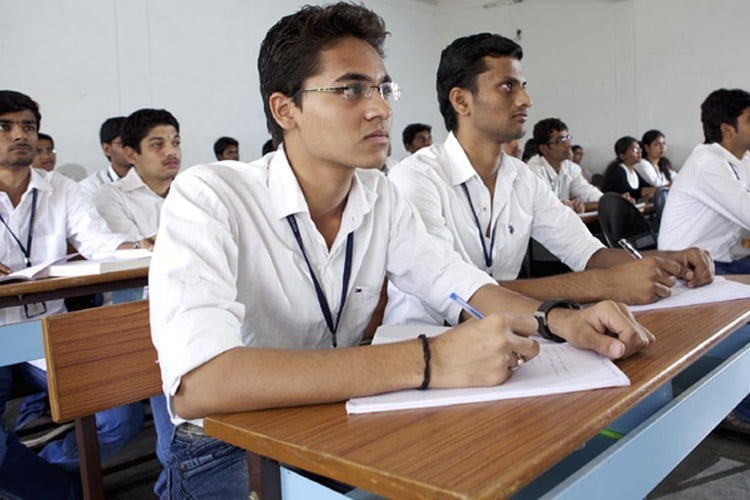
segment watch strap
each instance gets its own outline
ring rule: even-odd
[[[552,332],[549,327],[548,318],[549,311],[555,308],[582,309],[582,306],[578,303],[570,300],[562,299],[552,299],[543,302],[534,314],[538,326],[537,333],[542,337],[549,340],[560,343],[566,342],[566,340]]]

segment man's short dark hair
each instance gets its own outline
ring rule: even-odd
[[[231,146],[239,147],[239,143],[236,139],[227,136],[223,136],[218,139],[214,142],[213,149],[217,160],[221,158],[218,157],[223,154],[226,149]]]
[[[11,90],[0,90],[0,115],[8,113],[29,110],[33,113],[36,119],[36,125],[38,131],[41,121],[41,116],[38,104],[28,96],[19,92]]]
[[[432,128],[430,125],[419,123],[414,123],[406,126],[403,131],[402,136],[403,143],[405,147],[411,144],[417,134],[426,131],[431,133]]]
[[[720,143],[722,139],[722,133],[720,127],[722,123],[727,123],[736,129],[737,125],[737,119],[750,105],[750,93],[741,89],[726,89],[722,88],[712,92],[704,101],[701,106],[701,118],[704,134],[706,144],[713,143]]]
[[[572,146],[571,145],[571,149],[574,153],[577,151],[583,150],[583,147],[580,145],[576,144]]]
[[[267,154],[276,150],[276,146],[275,145],[273,139],[268,139],[262,146],[262,155],[264,156]]]
[[[450,101],[450,92],[452,88],[456,87],[476,92],[476,80],[478,75],[487,70],[484,57],[510,57],[520,61],[524,55],[522,49],[516,42],[497,34],[482,33],[456,39],[442,51],[437,74],[437,92],[440,111],[448,131],[455,131],[458,127],[457,115]]]
[[[179,133],[179,124],[177,120],[169,111],[162,109],[149,109],[147,108],[138,110],[128,116],[123,124],[120,137],[123,146],[129,146],[140,154],[140,143],[154,127],[161,125],[172,125]]]
[[[38,140],[46,140],[50,142],[51,143],[53,148],[54,148],[54,139],[49,134],[38,132],[37,137],[38,135]]]
[[[533,137],[537,145],[537,149],[541,145],[548,145],[554,131],[560,132],[568,129],[567,125],[561,120],[557,118],[546,118],[536,123],[533,129]]]
[[[299,93],[305,80],[319,71],[319,53],[345,37],[355,37],[368,43],[383,57],[383,45],[387,32],[382,18],[372,11],[362,6],[344,2],[339,2],[334,4],[323,6],[305,6],[295,13],[282,18],[269,30],[261,45],[258,60],[259,81],[268,130],[276,144],[283,142],[283,130],[276,122],[270,110],[269,98],[275,91],[294,98],[294,104],[301,109],[301,98]]]
[[[99,135],[101,143],[111,144],[112,141],[121,136],[122,128],[127,117],[121,116],[116,117],[110,117],[101,124]]]

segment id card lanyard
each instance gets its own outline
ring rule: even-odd
[[[315,288],[320,308],[332,337],[332,344],[334,348],[337,347],[337,340],[336,333],[345,304],[348,290],[351,272],[353,249],[353,231],[347,235],[347,240],[342,285],[342,292],[340,306],[334,323],[332,313],[326,297],[308,258],[299,230],[296,220],[293,215],[288,215],[287,220],[293,233],[307,265],[310,276]]]
[[[497,225],[493,227],[490,233],[490,244],[489,253],[486,245],[485,238],[477,213],[475,209],[468,189],[465,182],[461,184],[468,200],[479,235],[480,242],[481,244],[486,267],[491,270],[493,263],[493,255]]]
[[[28,233],[26,245],[24,246],[17,235],[12,230],[2,216],[0,216],[0,220],[17,244],[24,256],[24,262],[27,267],[31,267],[31,255],[33,236],[34,223],[37,201],[38,192],[37,188],[32,188],[32,204],[30,216]]]

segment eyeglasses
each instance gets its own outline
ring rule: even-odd
[[[370,85],[363,83],[354,83],[343,86],[317,87],[304,89],[300,89],[298,93],[311,92],[336,93],[342,95],[345,99],[353,101],[359,101],[363,99],[370,99],[373,95],[376,88],[385,102],[398,101],[401,95],[401,89],[398,84],[391,82],[384,82],[377,85]]]
[[[569,143],[572,141],[573,137],[570,135],[565,135],[567,136],[562,136],[555,138],[557,139],[550,140],[548,144],[558,144]]]
[[[56,150],[53,148],[36,148],[36,154],[56,154]]]

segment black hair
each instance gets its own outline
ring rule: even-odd
[[[534,156],[538,154],[538,149],[536,141],[532,138],[529,138],[525,143],[522,155],[522,162],[526,162]]]
[[[646,152],[646,145],[650,146],[655,141],[659,138],[665,138],[665,135],[660,131],[656,129],[651,129],[644,133],[640,143],[642,151],[644,153],[644,159],[650,161]],[[659,169],[666,178],[669,183],[672,179],[671,172],[672,165],[670,160],[665,157],[659,158],[658,165]]]
[[[38,140],[46,140],[50,142],[51,143],[53,148],[54,148],[54,139],[49,135],[45,133],[38,132],[37,137],[38,135]]]
[[[456,39],[442,51],[437,73],[436,84],[439,107],[448,131],[455,131],[458,127],[457,115],[450,101],[450,90],[455,87],[471,90],[472,94],[476,92],[476,79],[478,75],[486,71],[485,57],[510,57],[520,61],[524,55],[522,49],[516,42],[497,34],[482,33]]]
[[[215,155],[218,161],[220,155],[224,153],[224,152],[228,147],[232,146],[239,147],[239,142],[235,139],[231,137],[223,136],[218,139],[214,142],[213,148]]]
[[[568,130],[567,125],[561,120],[557,118],[547,118],[536,123],[533,129],[533,137],[538,149],[538,145],[548,145],[552,134],[555,131],[559,131]]]
[[[713,143],[720,143],[722,140],[721,123],[727,123],[736,129],[738,116],[742,114],[744,110],[750,107],[750,93],[741,89],[726,89],[722,88],[712,92],[704,101],[701,105],[701,120],[706,144]]]
[[[413,123],[406,126],[403,130],[402,134],[402,138],[404,146],[407,146],[411,144],[417,134],[421,132],[426,131],[431,133],[432,127],[429,125],[421,123]]]
[[[580,145],[576,144],[572,146],[571,145],[571,149],[574,153],[575,152],[579,150],[583,150],[583,147]]]
[[[123,146],[129,146],[140,154],[140,143],[154,127],[161,125],[172,125],[179,134],[179,124],[177,120],[169,111],[162,109],[152,109],[144,108],[136,111],[127,117],[123,124],[120,136]]]
[[[100,143],[104,143],[111,144],[112,141],[121,136],[122,127],[126,119],[123,115],[116,117],[110,117],[101,124],[99,135]]]
[[[620,155],[625,153],[630,146],[635,142],[641,148],[639,141],[635,138],[631,136],[623,136],[616,141],[614,145],[615,158],[607,165],[607,169],[614,165],[618,165],[623,162],[620,158]]]
[[[275,144],[283,143],[283,130],[278,124],[271,113],[269,100],[272,93],[279,92],[293,99],[296,106],[301,107],[301,98],[299,93],[305,80],[319,71],[319,53],[344,38],[353,37],[363,40],[373,47],[382,58],[384,56],[383,45],[387,32],[382,18],[372,11],[363,6],[345,2],[339,2],[324,6],[306,5],[295,13],[282,18],[268,31],[261,45],[257,63],[259,75],[260,87],[268,130],[271,134]]]
[[[262,149],[262,155],[264,156],[267,154],[276,150],[276,146],[274,143],[273,139],[269,139],[263,144]]]
[[[37,130],[40,128],[41,116],[38,104],[28,96],[19,92],[11,90],[0,90],[0,115],[8,113],[29,110],[35,115]]]

